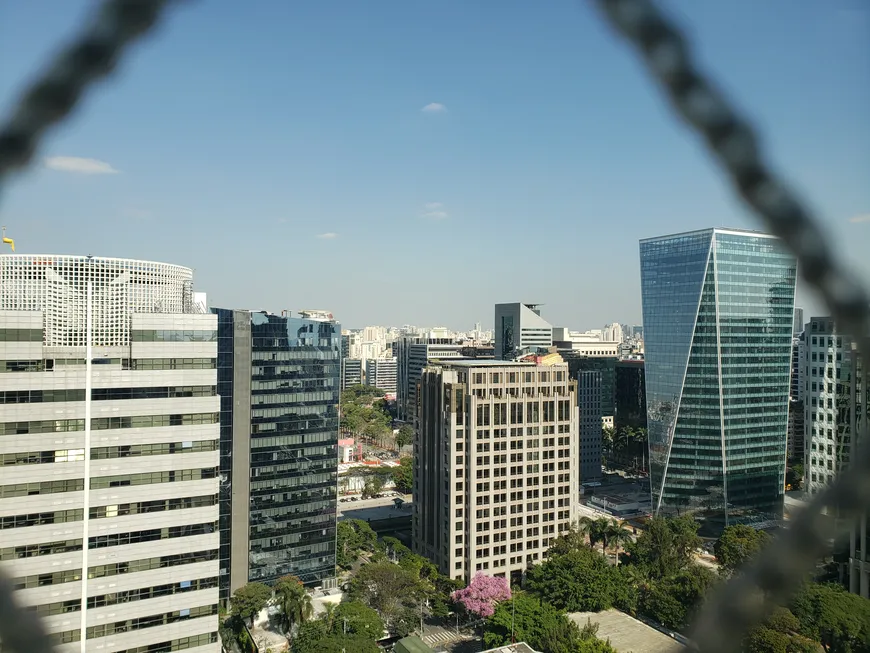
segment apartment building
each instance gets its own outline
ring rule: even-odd
[[[216,391],[216,317],[195,312],[191,269],[175,265],[127,259],[75,256],[1,255],[0,260],[0,452],[4,468],[0,485],[0,567],[12,580],[19,602],[40,614],[58,653],[86,652],[175,651],[218,653],[218,399]]]
[[[804,446],[805,489],[810,496],[822,491],[849,463],[857,443],[864,432],[867,407],[870,403],[870,381],[856,353],[852,339],[838,330],[834,321],[828,317],[812,317],[804,334],[803,374],[805,439]],[[870,568],[868,514],[864,514],[851,528],[848,562],[844,571],[848,578],[847,585],[852,592],[870,599]]]
[[[355,385],[359,385],[364,383],[363,367],[363,363],[362,359],[346,358],[341,359],[341,389],[343,390]]]
[[[423,370],[431,361],[457,359],[461,357],[462,345],[454,338],[434,330],[426,335],[405,335],[399,338],[397,353],[397,406],[398,420],[414,425],[417,411],[417,387]]]
[[[524,569],[543,560],[551,541],[574,521],[579,488],[577,391],[564,362],[548,365],[525,362],[468,360],[446,361],[428,366],[421,375],[418,426],[414,454],[414,510],[412,522],[412,550],[434,562],[442,573],[467,582],[478,572],[519,579]]]
[[[395,394],[397,389],[397,358],[382,358],[380,359],[370,359],[366,360],[366,384],[377,388],[387,393]]]

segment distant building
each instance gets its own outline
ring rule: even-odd
[[[396,403],[398,419],[413,425],[417,410],[417,387],[423,370],[431,361],[456,359],[461,357],[462,346],[452,337],[433,331],[426,335],[405,335],[400,337],[398,342]]]
[[[579,422],[580,446],[578,451],[580,468],[580,483],[600,480],[603,476],[602,467],[603,428],[602,421],[602,384],[600,371],[580,371],[573,377],[577,382],[577,399],[580,413]]]
[[[511,360],[521,353],[538,350],[546,350],[553,345],[552,325],[541,317],[539,305],[519,303],[495,304],[495,323],[494,354],[496,359]]]
[[[792,338],[791,375],[790,382],[789,403],[787,453],[789,461],[803,461],[804,457],[805,425],[805,413],[803,401],[804,397],[804,373],[805,365],[804,361],[806,352],[805,340],[802,334]]]
[[[349,358],[344,358],[341,362],[341,389],[343,390],[353,386],[363,384],[365,380],[363,372],[363,361],[359,359]]]
[[[804,319],[804,312],[802,308],[795,308],[794,311],[793,334],[797,336],[801,334],[804,330],[805,326]]]
[[[647,429],[646,391],[644,362],[641,358],[616,361],[615,368],[614,415],[614,428],[617,432],[626,426],[635,429]]]
[[[606,428],[614,428],[616,367],[619,360],[616,356],[604,356],[600,355],[590,356],[573,351],[560,350],[560,354],[569,366],[570,374],[573,379],[578,379],[581,372],[596,371],[600,373],[601,391],[601,409],[602,425]]]
[[[365,364],[366,368],[366,384],[377,388],[387,393],[391,393],[395,394],[397,389],[397,358],[383,358],[381,359],[368,359]]]
[[[708,229],[640,241],[640,252],[651,485],[654,513],[689,512],[701,520],[706,531],[712,534],[733,523],[761,523],[782,517],[784,495],[796,261],[777,238],[762,233],[728,229]]]
[[[604,333],[600,331],[584,332],[571,331],[563,327],[554,327],[552,331],[553,345],[564,355],[617,357],[620,353],[621,342],[606,340]],[[611,328],[610,335],[614,332]]]
[[[428,366],[421,374],[418,425],[414,446],[412,543],[414,552],[430,559],[443,574],[467,582],[478,572],[519,580],[525,568],[541,562],[552,541],[574,521],[579,487],[576,384],[569,379],[567,365],[558,362],[550,366],[517,361],[444,361]]]
[[[270,584],[290,573],[309,586],[320,585],[335,576],[336,498],[338,455],[341,331],[335,320],[308,318],[239,310],[213,309],[218,318],[218,391],[221,403],[220,589],[223,600],[251,580]]]

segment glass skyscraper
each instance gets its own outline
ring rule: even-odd
[[[796,261],[777,238],[760,233],[727,229],[710,229],[640,241],[640,251],[651,492],[655,514],[693,513],[713,532],[735,523],[757,523],[780,518],[783,504]]]
[[[308,319],[241,310],[213,309],[218,317],[218,392],[221,402],[220,587],[223,600],[250,580],[270,584],[285,574],[292,574],[313,587],[335,576],[338,412],[340,386],[341,326],[331,319]]]

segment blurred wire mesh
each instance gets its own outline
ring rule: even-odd
[[[797,257],[802,276],[823,298],[840,329],[853,336],[865,367],[870,346],[870,300],[864,288],[834,257],[823,230],[791,190],[771,172],[762,159],[757,137],[749,123],[730,107],[721,93],[695,68],[686,40],[650,0],[592,0],[617,32],[639,51],[652,75],[666,93],[676,113],[706,141],[710,151],[730,177],[738,194],[771,232],[781,238]],[[833,535],[830,521],[821,518],[826,509],[836,509],[845,523],[870,509],[870,442],[867,419],[863,420],[860,448],[850,467],[790,523],[790,528],[754,562],[712,596],[698,618],[692,635],[699,650],[714,653],[736,650],[743,637],[773,606],[786,602],[803,577],[827,551]],[[109,74],[127,47],[156,26],[169,0],[104,0],[93,20],[77,40],[57,55],[45,74],[25,91],[8,121],[0,128],[0,190],[12,172],[31,163],[44,132],[67,117],[90,85]],[[11,583],[0,574],[0,650],[10,653],[51,653],[52,646],[35,612],[26,612],[15,604]]]

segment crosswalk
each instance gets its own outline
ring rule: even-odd
[[[440,630],[433,633],[426,633],[422,638],[424,642],[429,646],[433,646],[437,644],[442,644],[450,642],[460,638],[461,637],[454,632]]]

